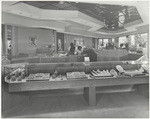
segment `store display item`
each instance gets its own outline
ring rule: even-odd
[[[116,68],[120,73],[123,73],[124,71],[125,70],[121,67],[123,66],[117,65]]]
[[[24,73],[25,69],[17,68],[18,69],[11,70],[5,77],[5,82],[10,83],[18,83],[25,82],[25,71]]]
[[[125,70],[119,65],[117,65],[116,68],[121,74],[125,76],[129,76],[133,77],[134,76],[145,75],[145,73],[142,73],[145,71],[141,68],[138,70]]]
[[[59,71],[55,70],[52,76],[53,79],[57,77],[58,76],[58,72]]]
[[[110,72],[110,74],[114,76],[115,77],[119,76],[118,75],[117,72],[113,69],[111,69]]]
[[[68,72],[67,74],[67,78],[70,79],[87,79],[88,78],[86,74],[84,73],[86,72]]]
[[[50,77],[50,73],[39,73],[35,74],[30,74],[28,78],[27,77],[27,81],[49,81]]]
[[[50,81],[63,81],[67,80],[66,76],[58,75],[57,77],[53,77],[53,76],[50,77]]]
[[[97,71],[93,70],[92,69],[91,74],[95,77],[111,77],[112,76],[110,72],[107,70],[100,71],[99,68]]]
[[[9,80],[5,78],[5,82],[8,83],[22,83],[26,82],[26,79],[22,79],[20,80],[13,78],[10,80]]]
[[[147,64],[141,66],[147,74],[148,72],[149,74],[149,65],[145,65]]]

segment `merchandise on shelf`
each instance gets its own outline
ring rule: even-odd
[[[113,75],[107,70],[100,71],[99,68],[97,71],[93,70],[92,69],[91,74],[95,77],[111,77]]]
[[[86,72],[68,72],[67,74],[67,78],[70,79],[76,79],[80,78],[83,79],[87,79],[89,77],[84,73]]]
[[[116,68],[120,73],[123,73],[125,70],[119,65],[117,65]]]
[[[114,76],[115,77],[119,76],[118,75],[118,73],[113,69],[111,69],[110,72],[110,74]]]
[[[52,76],[50,79],[50,81],[62,81],[67,80],[66,76],[58,75],[55,77]]]
[[[50,77],[50,73],[38,73],[36,74],[30,74],[27,79],[27,81],[49,81]]]
[[[145,75],[144,70],[142,67],[138,70],[125,70],[119,65],[117,65],[116,68],[120,73],[121,74],[125,76],[132,76],[130,77],[141,75]]]
[[[56,69],[50,79],[50,81],[62,81],[67,80],[66,76],[64,76],[60,74],[59,75],[57,70]]]
[[[145,70],[143,71],[149,74],[149,65],[143,64],[141,67]]]
[[[25,69],[19,68],[15,69],[11,69],[10,71],[7,71],[7,75],[5,77],[5,82],[10,83],[19,83],[27,81],[25,79]],[[9,73],[8,74],[8,72],[9,72]]]
[[[53,72],[52,78],[56,78],[58,75],[58,71],[56,69],[54,73]]]

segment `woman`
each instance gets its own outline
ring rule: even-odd
[[[69,45],[67,56],[72,55],[74,55],[75,51],[75,47],[73,43],[70,43],[70,47]]]
[[[80,46],[78,46],[76,53],[77,51],[77,55],[81,55],[82,51],[82,47]]]

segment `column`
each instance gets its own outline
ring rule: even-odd
[[[5,51],[4,51],[6,55],[7,53],[7,26],[6,24],[4,29],[5,31],[5,36],[4,36],[5,38],[4,43],[5,41],[4,46],[5,44],[4,48],[5,46]]]
[[[114,42],[115,45],[118,49],[119,45],[119,37],[115,37]]]
[[[2,41],[1,42],[2,46],[1,51],[2,49],[2,55],[5,55],[6,51],[5,48],[6,50],[5,41],[6,43],[6,38],[5,33],[6,35],[5,29],[5,25],[2,25]]]
[[[55,54],[57,51],[57,46],[56,33],[58,31],[53,30],[53,46]]]
[[[108,41],[108,43],[112,43],[112,38],[109,38]]]
[[[148,33],[147,40],[147,44],[146,49],[147,47],[147,56],[149,60],[149,31]]]
[[[14,55],[18,55],[18,27],[14,27],[13,25],[12,30],[12,53],[13,57]]]
[[[95,42],[95,49],[98,49],[98,39],[96,37]]]

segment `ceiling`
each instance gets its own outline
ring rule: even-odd
[[[142,21],[140,16],[136,8],[137,7],[132,6],[120,5],[115,5],[101,4],[91,3],[75,2],[51,1],[24,1],[22,2],[42,9],[57,10],[77,10],[100,21],[104,23],[105,26],[101,29],[104,30],[108,30],[106,31],[113,30],[113,31],[116,30],[122,29],[124,28],[124,24],[135,21],[136,20],[140,20]]]
[[[39,27],[53,29],[57,30],[58,32],[62,32],[85,35],[90,35],[91,37],[106,36],[121,35],[138,32],[140,26],[141,27],[142,27],[144,31],[149,29],[148,10],[149,12],[148,3],[149,2],[134,2],[136,1],[130,2],[105,2],[101,1],[97,2],[90,3],[92,2],[88,2],[80,1],[82,2],[64,1],[20,1],[22,2],[18,1],[9,2],[3,1],[2,4],[2,12],[3,10],[2,22],[6,24],[8,23],[10,24],[14,24],[12,20],[10,19],[19,20],[19,19],[23,22],[17,25],[29,26],[24,24],[31,24],[30,26],[33,27]]]

